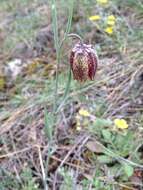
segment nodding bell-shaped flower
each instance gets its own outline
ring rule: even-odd
[[[76,44],[72,50],[70,56],[70,63],[73,74],[74,79],[81,82],[85,82],[87,80],[93,80],[95,75],[98,63],[98,58],[96,54],[96,52],[91,45],[88,45],[80,42]]]

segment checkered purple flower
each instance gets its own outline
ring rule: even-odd
[[[98,62],[98,58],[96,54],[96,52],[91,45],[89,45],[81,43],[77,43],[72,50],[70,56],[70,61],[71,67],[73,74],[74,79],[81,82],[85,82],[87,80],[93,80],[96,72]]]

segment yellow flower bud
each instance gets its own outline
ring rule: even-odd
[[[89,117],[90,115],[90,114],[87,110],[83,109],[80,109],[79,112],[80,115],[85,117]]]

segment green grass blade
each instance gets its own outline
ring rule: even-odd
[[[51,0],[51,5],[52,17],[52,21],[54,36],[54,43],[56,51],[56,59],[57,63],[55,64],[57,64],[56,75],[55,87],[54,94],[55,98],[53,108],[53,110],[54,112],[57,106],[57,99],[58,83],[58,69],[60,60],[59,56],[60,58],[59,54],[60,56],[59,51],[59,40],[58,29],[57,14],[56,2],[55,0]]]
[[[68,20],[65,33],[63,40],[61,42],[60,46],[61,48],[63,44],[66,39],[69,32],[70,32],[72,21],[73,14],[74,4],[74,0],[70,1],[68,2],[70,2],[68,8],[69,6],[69,13]],[[68,78],[64,94],[63,99],[61,103],[57,109],[56,113],[59,111],[64,104],[64,103],[66,100],[67,96],[69,92],[71,80],[71,68],[69,68],[69,71]]]
[[[46,107],[44,111],[45,126],[45,133],[49,140],[51,142],[53,134],[53,130],[54,120],[52,113],[48,113],[46,109]]]
[[[57,14],[56,1],[55,0],[51,0],[51,5],[52,19],[52,23],[54,35],[54,44],[56,49],[56,53],[58,57],[59,43],[58,29]]]
[[[58,90],[58,73],[60,61],[61,57],[60,59],[61,54],[61,50],[63,43],[65,40],[67,36],[67,35],[70,31],[72,20],[74,4],[74,0],[67,2],[69,3],[68,8],[69,6],[69,13],[66,29],[63,40],[61,42],[59,46],[59,42],[58,29],[57,16],[56,1],[54,0],[51,1],[52,18],[53,26],[54,38],[54,42],[56,50],[57,63],[56,76],[55,88],[55,92],[54,95],[55,93],[54,108],[53,107],[54,111],[55,112],[57,108],[57,102],[58,96],[57,98]],[[69,72],[69,76],[66,89],[64,94],[64,98],[62,99],[65,99],[65,97],[69,91],[70,82],[71,78],[70,74]]]
[[[72,1],[68,1],[70,2],[68,8],[69,6],[69,13],[67,25],[65,34],[68,34],[70,32],[72,21],[73,14],[74,6],[74,0],[70,0]]]
[[[69,93],[71,81],[71,67],[69,70],[68,79],[65,90],[63,98],[61,103],[57,109],[56,113],[59,111],[64,104],[67,98],[68,93]]]

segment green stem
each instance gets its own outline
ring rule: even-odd
[[[74,0],[70,1],[69,10],[68,22],[67,23],[66,29],[63,40],[62,40],[60,44],[59,43],[58,32],[57,17],[57,13],[56,9],[55,0],[52,0],[52,11],[53,15],[52,13],[53,22],[54,38],[56,50],[57,66],[56,70],[56,74],[55,91],[55,99],[53,108],[53,112],[55,113],[57,108],[58,94],[58,78],[59,68],[61,57],[60,59],[61,53],[61,51],[63,43],[66,39],[70,30],[71,26],[73,12],[74,4]]]
[[[55,0],[51,0],[52,19],[52,20],[53,26],[54,38],[54,42],[56,50],[56,67],[57,65],[56,72],[55,87],[54,94],[55,98],[53,106],[53,113],[56,113],[57,108],[58,94],[58,80],[59,76],[58,75],[59,71],[59,67],[61,58],[61,52],[62,46],[67,37],[74,37],[79,39],[82,44],[83,42],[82,38],[78,35],[73,33],[69,34],[68,34],[70,31],[72,19],[74,4],[74,0],[68,2],[70,2],[69,6],[69,13],[68,20],[65,33],[63,38],[59,44],[58,26],[57,19],[57,13],[56,2]],[[63,101],[61,102],[65,101],[67,95],[69,91],[70,82],[71,78],[71,73],[69,73],[69,77],[67,82],[66,89],[64,95]]]
[[[71,81],[71,68],[69,68],[68,80],[67,83],[66,87],[63,98],[60,105],[58,107],[56,111],[57,114],[61,108],[64,104],[67,98],[67,96],[69,92]]]
[[[73,33],[68,34],[68,37],[74,37],[79,39],[81,43],[83,43],[83,39],[77,34]]]
[[[55,0],[51,0],[51,4],[52,16],[53,32],[54,32],[54,43],[56,51],[56,67],[57,65],[56,72],[56,76],[55,89],[54,93],[55,97],[53,108],[54,112],[55,111],[57,102],[57,98],[58,82],[58,69],[60,60],[59,47],[59,43],[58,30],[57,15],[56,1]]]

